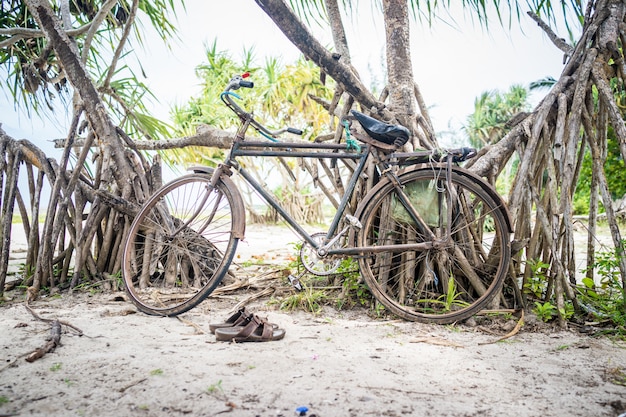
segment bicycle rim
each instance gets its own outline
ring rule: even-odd
[[[384,306],[397,315],[408,320],[439,323],[450,323],[470,317],[483,308],[500,290],[507,273],[510,257],[510,233],[502,200],[498,202],[484,189],[485,185],[452,170],[450,186],[446,183],[446,169],[430,168],[404,173],[399,178],[404,193],[428,226],[419,228],[401,202],[392,183],[385,184],[366,205],[361,216],[363,228],[356,239],[359,246],[399,245],[432,241],[429,236],[445,237],[447,225],[451,224],[451,240],[442,247],[423,250],[387,251],[363,256],[360,260],[361,271],[373,294]],[[448,205],[452,215],[448,218]]]
[[[194,307],[210,294],[226,273],[235,253],[238,241],[233,235],[233,198],[230,190],[221,181],[216,188],[211,188],[209,175],[191,174],[173,181],[163,187],[147,201],[132,223],[123,257],[123,275],[128,295],[138,308],[148,314],[168,316],[178,315]]]

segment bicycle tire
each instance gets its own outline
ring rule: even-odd
[[[459,321],[474,315],[499,293],[507,274],[510,260],[510,222],[504,202],[487,183],[459,168],[453,168],[448,189],[445,167],[428,167],[399,174],[399,180],[403,191],[428,225],[420,231],[415,221],[410,219],[407,209],[403,206],[391,181],[383,180],[366,197],[358,216],[364,226],[357,235],[357,246],[395,245],[431,241],[425,235],[430,232],[442,237],[448,223],[447,204],[453,208],[451,219],[451,242],[447,246],[416,251],[397,251],[392,249],[386,252],[365,254],[359,258],[361,273],[374,296],[382,305],[401,318],[419,322],[445,324]]]
[[[186,312],[201,303],[217,286],[226,274],[234,256],[239,239],[237,229],[243,234],[245,220],[241,196],[232,182],[220,180],[214,189],[210,184],[211,175],[194,173],[183,176],[163,186],[145,202],[131,225],[124,250],[122,272],[127,294],[140,311],[150,315],[173,316]]]

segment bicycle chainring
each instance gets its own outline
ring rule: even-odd
[[[320,257],[315,249],[306,241],[301,244],[300,257],[302,263],[306,270],[315,275],[322,276],[330,275],[336,272],[341,263],[341,258],[331,257]],[[311,236],[315,242],[324,245],[327,241],[325,233],[316,233]],[[338,248],[340,244],[340,240],[328,249]]]

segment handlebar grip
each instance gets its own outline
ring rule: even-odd
[[[303,133],[303,131],[299,129],[288,127],[287,130],[287,132],[298,135],[302,135]]]
[[[241,80],[239,83],[239,86],[242,87],[249,88],[253,88],[254,86],[254,82],[250,81]]]

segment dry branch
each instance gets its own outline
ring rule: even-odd
[[[61,323],[57,320],[53,320],[50,331],[50,336],[48,340],[42,347],[37,349],[33,352],[27,356],[25,360],[29,362],[33,362],[38,359],[42,357],[46,354],[54,351],[56,347],[60,345],[61,333]]]

